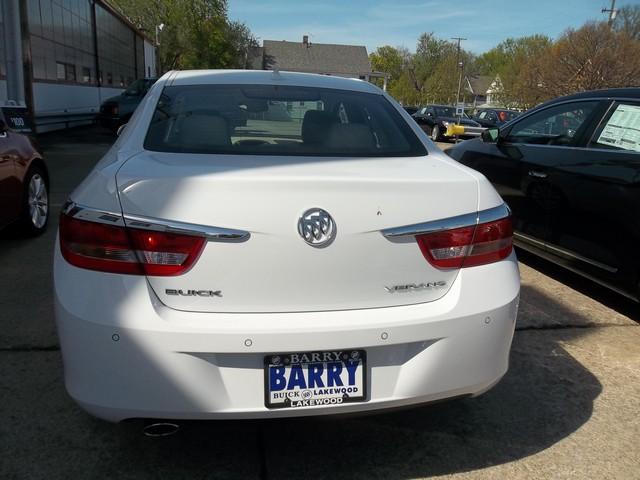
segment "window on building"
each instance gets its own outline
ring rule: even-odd
[[[57,73],[56,78],[59,80],[65,80],[65,75],[66,75],[64,63],[57,62],[56,65],[57,69]]]
[[[91,22],[91,9],[90,0],[26,0],[30,37],[34,80],[54,80],[85,83],[93,83],[96,79],[91,77],[91,68],[85,76],[85,66],[95,64],[95,60]]]
[[[82,67],[82,82],[86,83],[90,83],[91,81],[91,69],[88,67]]]
[[[67,81],[88,84],[102,83],[106,79],[106,84],[121,87],[126,87],[125,79],[135,79],[144,75],[144,40],[134,32],[129,25],[95,1],[96,23],[96,31],[99,61],[99,68],[103,73],[96,74],[95,68],[96,62],[92,24],[92,8],[93,0],[26,0],[30,34],[34,80]],[[4,62],[0,61],[0,75],[3,74]],[[4,52],[0,44],[0,60]]]
[[[76,72],[75,65],[60,62],[56,62],[56,74],[57,80],[62,80],[66,81],[75,82],[76,80]]]
[[[137,42],[137,36],[127,24],[96,3],[95,7],[96,17],[98,56],[100,68],[107,72],[107,85],[113,85],[124,88],[126,78],[137,78],[136,66]]]

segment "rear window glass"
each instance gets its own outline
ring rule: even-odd
[[[361,156],[419,156],[427,153],[423,145],[393,105],[381,95],[331,89],[262,85],[196,85],[165,87],[157,105],[145,139],[145,148],[154,151],[192,153],[260,155]]]

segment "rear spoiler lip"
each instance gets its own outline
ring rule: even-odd
[[[511,216],[511,209],[503,202],[500,206],[472,213],[415,224],[385,229],[380,231],[383,236],[390,239],[394,239],[419,235],[469,226],[472,226],[497,220]]]

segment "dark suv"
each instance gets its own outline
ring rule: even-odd
[[[116,132],[120,126],[125,125],[151,86],[155,83],[156,79],[148,78],[136,80],[128,86],[126,90],[119,95],[110,98],[103,102],[100,107],[100,111],[97,117],[98,123],[102,126]]]
[[[486,130],[480,139],[464,142],[447,151],[451,157],[483,173],[493,184],[512,209],[516,244],[636,300],[640,299],[640,170],[640,87],[586,92],[556,99],[543,104],[500,127]]]

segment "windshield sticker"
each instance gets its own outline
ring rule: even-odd
[[[622,104],[617,106],[615,111],[608,121],[598,138],[597,143],[632,151],[640,152],[640,106],[626,105]]]

